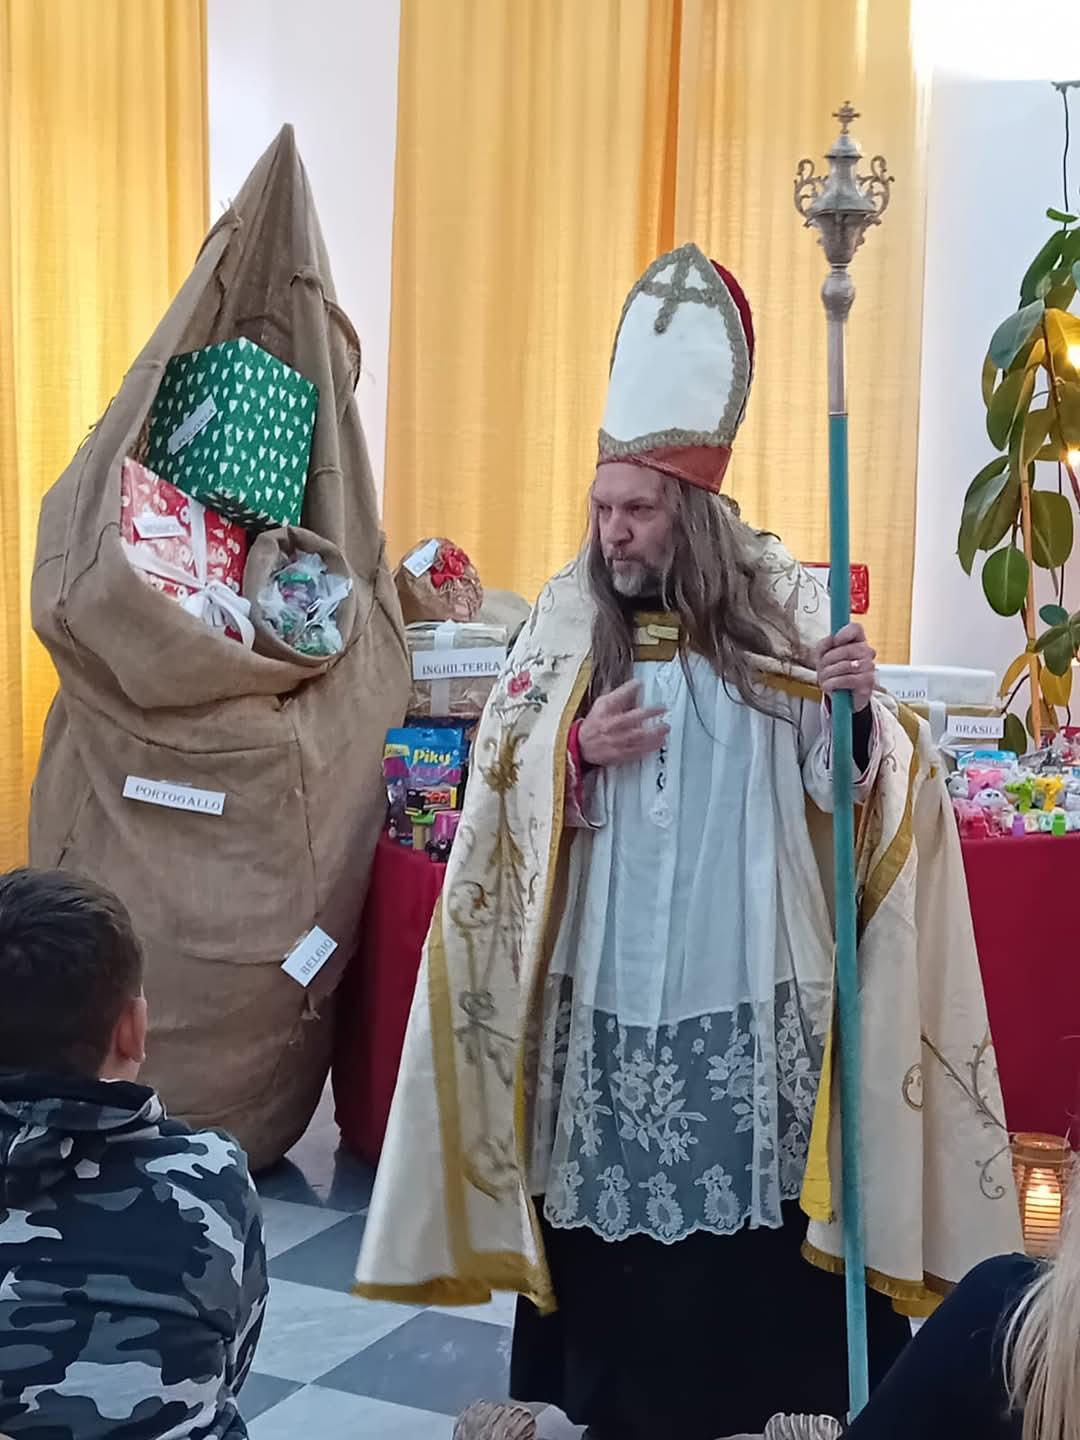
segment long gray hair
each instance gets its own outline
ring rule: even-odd
[[[663,608],[678,615],[681,626],[681,657],[687,674],[690,653],[700,654],[745,704],[765,713],[773,713],[754,684],[752,654],[787,663],[806,660],[795,624],[773,595],[760,560],[764,536],[748,527],[726,501],[702,489],[669,479],[673,511],[672,553],[659,596]],[[633,619],[625,600],[615,590],[596,526],[592,520],[587,550],[587,573],[596,609],[593,627],[591,696],[595,699],[631,679],[634,660]]]

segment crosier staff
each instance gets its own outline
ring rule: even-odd
[[[878,223],[888,203],[892,181],[882,156],[872,159],[869,177],[856,176],[855,166],[863,154],[848,128],[858,114],[847,101],[835,115],[842,131],[828,153],[828,174],[818,177],[810,159],[799,163],[795,183],[795,206],[809,228],[815,228],[831,268],[821,291],[827,317],[828,355],[831,628],[835,635],[850,621],[850,583],[848,429],[845,372],[845,326],[856,292],[847,269],[868,228]],[[853,1418],[867,1404],[869,1393],[864,1235],[862,1205],[859,1092],[861,1068],[860,1008],[858,995],[852,751],[852,696],[842,690],[831,697],[833,733],[832,762],[834,805],[835,917],[842,1121],[842,1185],[846,1283],[850,1413]]]

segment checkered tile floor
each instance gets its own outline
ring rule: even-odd
[[[328,1096],[304,1139],[281,1166],[261,1178],[271,1286],[268,1311],[253,1370],[240,1399],[252,1440],[297,1440],[298,1435],[343,1440],[451,1440],[454,1418],[473,1400],[506,1398],[514,1298],[500,1295],[487,1307],[446,1311],[361,1301],[348,1295],[371,1193],[372,1171],[340,1149]],[[581,1432],[550,1410],[539,1418],[543,1440],[571,1440]]]

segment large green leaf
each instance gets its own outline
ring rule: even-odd
[[[982,378],[982,392],[984,404],[989,407],[997,380],[998,368],[988,355],[983,363]]]
[[[1077,284],[1072,275],[1072,265],[1066,264],[1055,269],[1049,277],[1044,299],[1048,309],[1068,310],[1077,292]]]
[[[1033,490],[1030,497],[1032,525],[1031,544],[1033,562],[1041,568],[1049,569],[1061,567],[1072,553],[1074,530],[1071,504],[1065,496],[1050,491]]]
[[[1021,286],[1020,303],[1022,307],[1029,306],[1044,294],[1047,287],[1044,283],[1049,275],[1060,263],[1067,234],[1061,229],[1052,234],[1040,250],[1025,274]]]
[[[994,394],[987,411],[987,432],[996,449],[1000,450],[1005,448],[1018,411],[1026,408],[1034,392],[1035,375],[1033,371],[1019,370],[1006,376]]]
[[[958,552],[962,567],[970,575],[976,552],[997,544],[1012,524],[1019,504],[1019,488],[1009,471],[1007,457],[1001,456],[989,463],[971,482],[965,497],[958,539]],[[987,535],[996,533],[1003,519],[1004,526],[992,541],[987,539]]]
[[[1049,731],[1053,731],[1059,729],[1059,718],[1055,709],[1046,703],[1040,694],[1037,698],[1041,714],[1041,728],[1044,735]],[[1033,706],[1028,706],[1025,718],[1025,725],[1028,733],[1034,738],[1035,734],[1033,719]]]
[[[1043,300],[1034,300],[1012,315],[998,327],[990,343],[989,354],[992,361],[1001,369],[1008,369],[1041,322],[1045,308]]]
[[[1070,667],[1077,651],[1080,634],[1074,621],[1067,619],[1065,622],[1054,624],[1037,639],[1035,650],[1042,653],[1047,669],[1056,675],[1063,675]]]
[[[1030,567],[1024,555],[1016,546],[1008,545],[988,556],[982,572],[982,581],[984,592],[992,608],[1000,615],[1011,616],[1019,613],[1026,601]]]
[[[1003,741],[1003,748],[1019,756],[1026,754],[1028,743],[1028,737],[1023,721],[1016,715],[1011,713],[1006,716]]]
[[[1044,652],[1045,667],[1053,674],[1062,676],[1069,672],[1076,654],[1076,638],[1067,626],[1065,633],[1047,646]]]
[[[1080,448],[1080,381],[1065,381],[1058,386],[1058,403],[1061,433],[1066,449]]]
[[[1034,460],[1046,440],[1054,414],[1048,409],[1043,407],[1029,411],[1025,418],[1020,450],[1020,464],[1025,467]]]
[[[1072,367],[1071,355],[1080,343],[1080,318],[1067,311],[1056,308],[1047,308],[1045,315],[1045,331],[1049,344],[1051,359],[1056,371],[1066,370]]]

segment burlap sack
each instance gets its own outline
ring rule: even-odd
[[[152,1027],[146,1080],[158,1087],[172,1111],[197,1124],[216,1123],[237,1134],[258,1169],[278,1159],[305,1130],[327,1075],[335,986],[355,946],[372,855],[385,810],[380,767],[384,733],[404,715],[409,673],[399,606],[384,558],[374,488],[353,390],[360,360],[355,334],[337,307],[320,228],[291,130],[286,128],[256,166],[232,208],[211,231],[189,278],[96,428],[43,502],[32,593],[34,625],[60,672],[61,689],[47,722],[30,823],[32,863],[75,869],[115,889],[130,908],[146,950]],[[357,603],[343,654],[316,666],[258,655],[211,631],[140,580],[120,549],[120,466],[142,427],[167,360],[176,353],[245,335],[318,383],[320,394],[303,524],[335,545],[352,569]],[[122,798],[128,776],[186,784],[226,795],[221,816],[166,809]],[[339,947],[306,990],[282,971],[282,960],[316,923]]]

